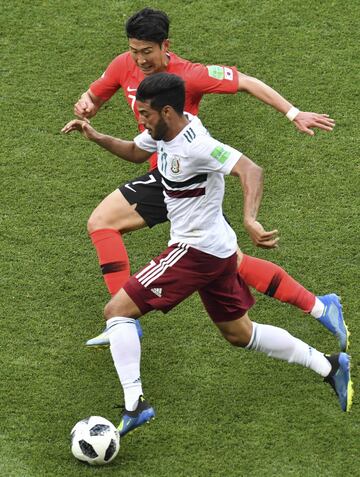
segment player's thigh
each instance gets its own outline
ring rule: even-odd
[[[146,223],[136,210],[136,204],[130,204],[119,189],[117,189],[108,195],[93,211],[88,221],[88,232],[90,233],[100,229],[109,228],[121,231],[123,233],[139,229],[145,227]]]
[[[235,346],[244,347],[248,345],[251,339],[253,327],[252,323],[247,313],[246,312],[243,316],[235,320],[226,322],[219,322],[215,323],[218,328],[225,339]]]

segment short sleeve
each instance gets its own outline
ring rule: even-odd
[[[101,77],[92,83],[91,82],[90,88],[91,92],[105,101],[109,100],[116,92],[121,86],[122,81],[121,78],[121,73],[125,68],[125,58],[123,55],[119,55],[110,63]]]
[[[235,165],[242,155],[242,153],[234,148],[219,141],[209,136],[201,136],[192,143],[191,155],[196,158],[196,166],[200,169],[196,172],[201,172],[205,173],[210,172],[218,172],[224,175],[229,175]]]
[[[148,152],[152,153],[157,151],[157,143],[151,136],[147,130],[146,130],[134,138],[134,141],[137,147]]]
[[[206,66],[201,64],[195,63],[197,64],[190,64],[189,69],[187,72],[185,80],[188,89],[199,94],[222,93],[235,94],[238,90],[238,76],[236,67],[231,67],[215,65],[210,65]]]

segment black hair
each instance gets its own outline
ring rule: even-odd
[[[169,28],[170,20],[166,13],[160,10],[156,10],[149,8],[144,8],[130,17],[127,21],[125,27],[127,38],[134,38],[139,40],[152,41],[160,45],[169,37]]]
[[[141,82],[137,90],[136,99],[141,102],[150,101],[150,107],[158,111],[161,111],[163,107],[168,105],[172,107],[179,115],[183,115],[185,100],[185,84],[182,78],[174,74],[162,73],[157,73],[148,76]]]

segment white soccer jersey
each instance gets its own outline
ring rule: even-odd
[[[158,167],[161,174],[165,200],[168,211],[168,217],[171,223],[171,238],[168,245],[180,242],[186,243],[199,250],[221,258],[227,258],[237,250],[237,240],[234,232],[223,216],[222,205],[225,184],[223,176],[229,174],[238,160],[241,156],[241,152],[212,138],[199,119],[187,113],[190,122],[174,139],[168,142],[153,140],[147,130],[137,136],[134,140],[138,147],[149,152],[158,152]]]

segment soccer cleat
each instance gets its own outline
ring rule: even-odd
[[[324,304],[325,308],[323,314],[318,320],[333,334],[338,338],[339,343],[341,351],[346,352],[349,346],[349,340],[350,332],[349,332],[343,317],[342,308],[339,297],[335,294],[331,294],[323,296],[316,297]]]
[[[89,348],[104,348],[110,346],[110,341],[109,336],[111,332],[111,326],[109,329],[105,328],[103,332],[94,338],[88,340],[85,345]],[[139,320],[135,320],[135,322],[139,338],[142,338],[143,334],[143,333]]]
[[[350,373],[350,356],[345,353],[340,353],[329,356],[325,355],[332,367],[330,374],[323,380],[331,385],[338,397],[341,407],[344,412],[348,412],[350,410],[352,403],[354,391]]]
[[[122,437],[131,431],[149,422],[155,418],[155,412],[152,406],[145,400],[144,396],[140,396],[137,407],[134,411],[124,411],[118,429],[121,437]]]
[[[105,328],[103,332],[97,336],[93,338],[86,341],[85,345],[89,348],[104,348],[109,346],[110,345],[110,341],[109,337],[110,331]]]

